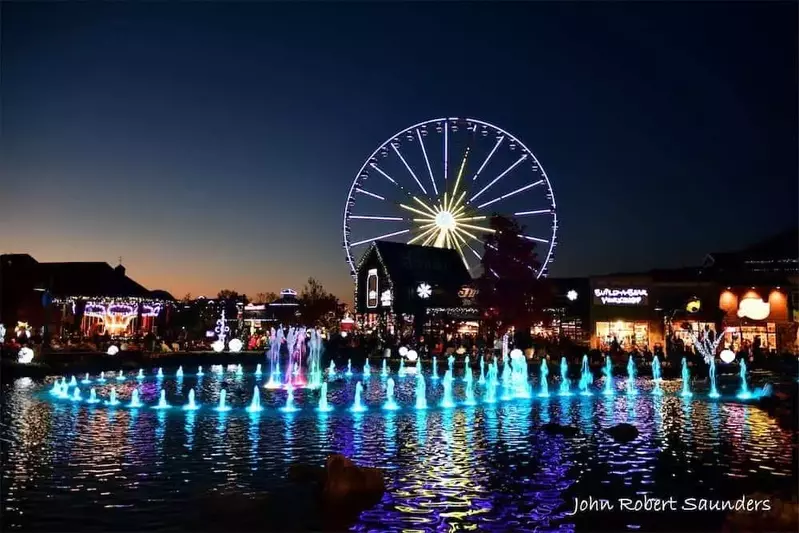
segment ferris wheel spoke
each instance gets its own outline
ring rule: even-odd
[[[553,212],[549,209],[541,209],[543,210],[523,211],[514,213],[514,216],[525,216],[530,215],[545,214],[549,214]]]
[[[492,233],[496,233],[496,230],[486,227],[473,225],[464,223],[458,222],[458,226],[460,226],[479,231],[484,232]]]
[[[472,197],[470,198],[469,202],[472,202],[486,191],[503,177],[513,170],[517,166],[522,162],[527,159],[528,155],[524,153],[518,160],[511,165],[504,171],[487,185]]]
[[[544,183],[544,180],[539,180],[539,181],[532,183],[517,189],[506,194],[496,198],[490,201],[477,206],[478,209],[485,207],[499,201],[515,195],[526,190],[541,184]]]
[[[544,243],[548,243],[550,242],[546,239],[541,238],[522,234],[519,234],[518,236],[527,240]]]
[[[436,184],[430,164],[426,151],[426,150],[420,130],[417,127],[416,132],[417,136],[424,158],[425,162],[431,181],[435,195],[438,196],[438,192]]]
[[[468,271],[471,272],[474,267],[470,266],[463,252],[463,247],[464,245],[473,251],[479,260],[480,258],[479,254],[477,254],[459,234],[453,231],[453,235],[455,239],[457,249]]]
[[[426,246],[430,245],[437,236],[438,236],[439,232],[434,232],[426,238],[426,240],[422,243],[425,247]]]
[[[505,137],[504,136],[500,136],[495,145],[487,157],[474,175],[473,180],[474,181],[476,180],[491,158],[499,147],[503,141]]]
[[[387,221],[403,221],[408,219],[400,217],[381,216],[363,215],[350,215],[349,218],[352,219],[364,220]]]
[[[448,135],[449,125],[448,121],[445,121],[444,129],[443,142],[444,164],[444,184],[445,190],[448,177]]]
[[[396,145],[392,143],[391,146],[406,168],[411,175],[422,190],[425,195],[428,194],[426,190],[407,162],[400,152]]]
[[[408,244],[413,244],[419,240],[424,239],[428,237],[437,230],[434,223],[429,226],[433,226],[423,231],[414,237],[411,238],[408,242]]]
[[[352,243],[349,245],[352,247],[368,243],[373,241],[391,237],[400,235],[411,232],[411,229],[406,229],[382,235]]]
[[[361,188],[355,188],[356,192],[358,192],[380,200],[385,200],[385,197],[376,194],[365,190]]]
[[[469,147],[467,147],[464,152],[464,155],[461,163],[453,190],[452,195],[452,199],[456,198],[458,187],[460,183],[461,179],[467,160],[469,153]],[[457,204],[457,202],[452,204],[453,206]]]

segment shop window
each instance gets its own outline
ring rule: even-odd
[[[648,322],[637,322],[618,321],[614,322],[596,322],[596,335],[599,341],[602,350],[608,350],[612,345],[614,340],[619,343],[622,350],[631,350],[635,347],[642,349],[649,344],[649,326]]]
[[[735,327],[728,327],[725,331],[725,340],[732,349],[736,351],[742,348],[746,350],[751,350],[755,340],[759,336],[761,345],[761,349],[766,352],[777,349],[776,336],[776,327],[775,323],[768,323],[765,325],[754,325]]]
[[[673,336],[675,340],[680,339],[686,348],[693,345],[693,340],[691,334],[692,331],[694,335],[699,336],[700,332],[704,332],[706,327],[711,330],[715,330],[715,324],[710,322],[705,322],[689,321],[685,323],[675,324],[674,327]],[[690,328],[691,332],[690,332],[682,327],[686,323]]]

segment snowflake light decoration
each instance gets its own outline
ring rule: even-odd
[[[430,297],[432,293],[431,286],[425,282],[421,282],[417,288],[417,293],[419,298],[426,299]]]
[[[573,301],[577,300],[578,294],[575,290],[570,290],[567,292],[567,296],[568,300]]]

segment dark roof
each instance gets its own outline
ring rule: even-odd
[[[177,301],[168,291],[158,289],[150,291],[150,296],[154,299],[166,301]]]
[[[472,279],[458,252],[454,249],[417,245],[386,241],[374,241],[365,254],[377,252],[385,267],[387,272],[393,283],[406,284],[411,284],[423,281],[433,284],[448,285],[462,285],[470,283]]]
[[[739,267],[748,261],[789,259],[796,260],[799,256],[799,227],[786,230],[740,250],[729,252],[714,252],[707,255],[710,261],[706,261],[706,266],[712,266],[716,268],[722,268]]]

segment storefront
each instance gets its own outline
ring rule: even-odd
[[[725,340],[732,349],[753,349],[758,347],[765,353],[790,350],[790,338],[796,327],[790,320],[788,293],[780,287],[728,287],[721,292],[719,299],[719,308],[724,312],[723,323]]]
[[[623,351],[650,349],[657,343],[663,343],[663,321],[656,311],[651,298],[652,280],[650,276],[607,276],[591,278],[591,347],[605,351],[616,347]]]

